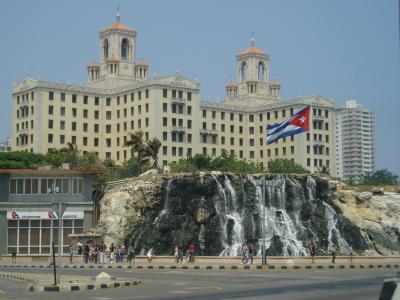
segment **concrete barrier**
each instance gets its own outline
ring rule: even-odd
[[[385,280],[379,297],[379,300],[400,300],[400,272],[397,272],[397,277]]]

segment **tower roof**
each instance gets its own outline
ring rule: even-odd
[[[96,63],[95,59],[94,58],[91,63],[86,67],[91,68],[96,68],[100,66]]]
[[[136,63],[137,66],[148,66],[144,61],[142,57],[139,62]]]
[[[237,57],[246,55],[255,54],[261,55],[264,56],[268,56],[270,55],[266,52],[265,52],[259,48],[255,47],[255,40],[253,37],[251,40],[251,46],[243,51],[237,54]]]
[[[119,13],[117,13],[115,22],[113,24],[102,30],[101,29],[101,33],[107,32],[110,31],[123,31],[132,33],[136,33],[135,30],[124,24],[120,22],[120,17]]]
[[[236,83],[231,80],[227,83],[226,88],[231,88],[229,87],[233,88],[236,88],[237,87],[237,83]]]
[[[273,80],[270,84],[271,87],[281,87],[281,83],[278,81],[277,80]]]

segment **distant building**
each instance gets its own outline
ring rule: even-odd
[[[335,119],[336,174],[340,178],[346,180],[352,179],[357,180],[361,175],[375,171],[375,149],[374,126],[374,113],[369,109],[365,108],[354,100],[348,100],[342,108],[337,109]]]
[[[270,64],[270,54],[256,47],[254,38],[248,48],[236,55],[237,82],[230,81],[226,86],[227,99],[223,103],[200,101],[200,83],[177,74],[165,77],[149,77],[148,66],[142,59],[136,61],[136,31],[122,23],[118,14],[115,23],[100,31],[99,37],[100,59],[98,64],[94,61],[87,66],[88,84],[84,86],[26,79],[13,87],[13,147],[17,150],[45,153],[51,148],[63,148],[70,142],[84,152],[93,151],[102,159],[112,159],[120,164],[131,157],[131,149],[124,145],[134,131],[143,130],[145,140],[157,137],[162,143],[158,160],[166,165],[197,153],[206,153],[212,156],[217,156],[223,153],[233,153],[240,159],[262,163],[265,167],[269,160],[280,158],[291,159],[312,171],[323,166],[334,168],[333,133],[334,103],[320,96],[312,96],[284,101],[280,99],[281,83],[269,78]],[[282,122],[309,104],[312,108],[309,133],[285,138],[270,145],[266,144],[266,125]]]
[[[69,234],[79,234],[93,226],[93,212],[94,204],[92,183],[96,170],[49,170],[27,169],[0,169],[0,254],[11,254],[15,250],[18,255],[49,255],[52,242],[58,245],[58,233],[59,215],[57,217],[58,203],[62,203],[65,211],[62,215],[62,225],[61,241],[63,253],[68,253],[68,247],[71,242]],[[53,226],[53,234],[50,233]]]
[[[11,138],[7,138],[7,139],[1,142],[0,143],[0,152],[7,152],[11,151],[12,147],[11,148],[12,143],[12,139]]]

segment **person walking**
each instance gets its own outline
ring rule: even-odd
[[[349,256],[349,262],[352,263],[353,261],[353,251],[351,243],[348,248]]]
[[[151,247],[147,253],[148,263],[150,264],[152,261],[154,255],[153,252],[153,247],[152,249]]]
[[[191,243],[189,246],[189,261],[190,263],[194,263],[195,261],[195,257],[196,245],[195,247],[194,243]]]
[[[312,264],[316,263],[315,262],[316,248],[316,247],[314,243],[315,242],[311,242],[310,247],[309,249],[312,260]]]
[[[178,245],[177,245],[174,250],[175,263],[179,264],[180,254],[180,250]]]
[[[114,263],[115,261],[115,248],[113,243],[111,243],[111,245],[109,249],[110,251],[109,255],[109,259],[110,263]]]
[[[334,264],[335,264],[336,254],[336,248],[333,244],[331,247],[331,252],[332,258],[331,262]]]
[[[71,265],[73,262],[74,251],[72,245],[69,245],[68,249],[69,253],[69,261]]]
[[[84,261],[86,264],[90,261],[89,260],[90,247],[88,242],[87,241],[84,247],[84,253],[83,251],[84,257]]]
[[[246,264],[248,260],[248,247],[246,243],[243,243],[242,246],[242,264]]]
[[[250,261],[250,264],[253,264],[253,248],[251,244],[248,246],[248,261]]]

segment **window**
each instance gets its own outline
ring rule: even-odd
[[[242,134],[243,134],[243,126],[239,126],[239,133]]]
[[[65,102],[65,93],[61,93],[60,98],[62,102]]]
[[[77,109],[76,108],[72,108],[72,116],[75,117],[77,116]]]
[[[83,193],[83,178],[73,178],[72,181],[72,193],[75,194],[79,194]]]
[[[278,111],[275,111],[274,114],[275,119],[279,118],[278,117]]]
[[[61,116],[65,116],[65,107],[60,107],[60,114]]]
[[[254,134],[254,127],[249,127],[249,134]]]
[[[99,119],[99,111],[97,110],[95,111],[94,112],[94,117],[95,119]]]
[[[95,97],[95,105],[98,106],[99,104],[99,97]]]
[[[230,121],[234,121],[234,114],[232,113],[230,113]]]
[[[149,98],[149,91],[147,88],[145,91],[145,95],[146,99]]]
[[[83,100],[83,104],[86,105],[88,104],[88,96],[86,95],[84,95]]]
[[[53,91],[49,91],[49,100],[54,100],[54,92]]]
[[[234,133],[234,125],[230,125],[230,132],[233,133]]]
[[[51,129],[53,128],[53,120],[48,120],[48,128]]]
[[[249,115],[249,122],[254,122],[254,115],[250,114],[252,115]]]
[[[239,114],[239,122],[242,122],[243,120],[243,115],[241,114]]]
[[[234,143],[234,139],[232,136],[230,139],[230,145],[232,145],[233,147]]]
[[[60,135],[60,144],[65,144],[65,135]]]
[[[187,120],[187,125],[188,129],[191,129],[192,127],[192,120]]]
[[[164,117],[163,120],[163,126],[168,126],[168,122],[166,117]]]
[[[207,115],[207,111],[205,110],[203,110],[202,113],[203,114],[203,118],[206,118]]]
[[[168,111],[167,107],[168,109],[168,104],[167,103],[163,103],[163,112],[167,112]]]
[[[99,132],[99,124],[94,124],[94,132],[97,133]]]
[[[106,99],[106,106],[111,106],[111,99],[112,98],[108,97]]]
[[[71,127],[72,131],[76,131],[76,125],[77,123],[76,122],[72,122]]]
[[[60,130],[65,130],[65,121],[60,121]]]
[[[149,112],[149,105],[147,102],[145,106],[145,111],[148,112]]]
[[[112,112],[111,111],[107,111],[106,114],[106,118],[107,120],[111,120],[112,118]]]
[[[49,105],[48,108],[48,113],[49,115],[53,115],[53,109],[54,109],[52,105]]]
[[[88,142],[88,138],[87,137],[83,137],[83,145],[86,146],[87,146]]]
[[[167,89],[163,89],[163,98],[167,98],[168,96],[168,90]]]
[[[176,90],[172,90],[172,97],[175,98],[176,98]]]
[[[282,117],[285,118],[286,116],[286,111],[284,108],[282,111]]]
[[[141,91],[138,91],[138,100],[141,100]]]
[[[192,107],[191,106],[187,106],[187,114],[190,115],[192,114]]]
[[[192,94],[193,93],[189,92],[187,94],[187,100],[190,101],[192,100]]]
[[[215,119],[216,117],[216,111],[212,111],[212,119]]]
[[[53,134],[48,134],[48,143],[53,143]]]
[[[183,106],[182,105],[178,105],[178,112],[179,114],[183,114]]]
[[[172,156],[176,156],[176,147],[172,147]]]
[[[221,124],[221,132],[225,132],[225,124]]]
[[[260,113],[259,116],[259,121],[262,122],[263,120],[263,114]]]
[[[83,123],[83,131],[86,132],[88,131],[88,123]]]
[[[106,141],[106,147],[111,147],[112,143],[111,142],[111,138],[107,138]]]
[[[267,112],[267,120],[270,120],[270,112]]]
[[[72,103],[76,103],[77,101],[77,95],[76,94],[72,94]]]

